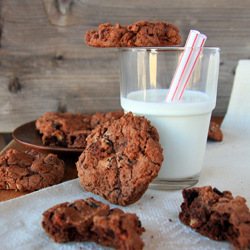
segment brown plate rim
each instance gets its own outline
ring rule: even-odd
[[[45,150],[58,153],[76,153],[78,154],[83,152],[83,149],[73,148],[60,147],[56,146],[51,146],[43,145],[41,135],[36,128],[35,124],[36,120],[26,123],[21,125],[14,130],[12,134],[13,139],[20,144],[27,147],[35,149]]]

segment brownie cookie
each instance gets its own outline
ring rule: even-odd
[[[97,201],[91,197],[89,198],[75,201],[71,203],[67,202],[54,206],[43,213],[43,218],[42,225],[45,230],[55,242],[82,241],[93,241],[103,246],[109,246],[116,249],[129,250],[129,249],[138,250],[143,248],[144,244],[140,237],[140,235],[146,230],[141,225],[141,223],[135,214],[125,213],[121,210],[116,208],[111,210],[109,206]]]
[[[181,210],[179,217],[182,222],[193,229],[197,232],[214,240],[225,240],[230,242],[237,249],[250,249],[250,214],[249,209],[246,204],[246,200],[242,197],[239,196],[235,198],[232,196],[231,192],[227,191],[221,192],[215,188],[213,190],[211,186],[204,186],[206,187],[198,188],[184,189],[182,193],[183,195],[184,201],[181,206]]]
[[[99,25],[98,31],[92,30],[86,32],[85,38],[85,42],[90,46],[97,47],[133,47],[164,46],[179,45],[181,42],[181,37],[179,33],[179,29],[175,26],[166,22],[162,22],[158,21],[154,23],[147,21],[140,21],[129,26],[117,24],[114,27],[111,23],[103,24]]]
[[[216,122],[210,122],[208,134],[208,139],[214,140],[217,141],[222,141],[223,139],[223,135],[221,130],[220,129],[219,123],[218,125]]]
[[[91,128],[95,128],[98,125],[102,125],[109,121],[111,122],[120,118],[124,115],[124,111],[122,110],[118,110],[120,111],[115,111],[107,113],[100,113],[98,112],[92,116],[91,121]]]
[[[28,152],[22,152],[18,150],[14,149],[8,149],[4,155],[0,157],[0,189],[12,189],[20,191],[32,191],[57,184],[61,182],[64,176],[64,162],[58,159],[57,155],[51,154],[46,155],[42,154],[35,150],[32,150]]]
[[[40,116],[36,123],[36,127],[38,131],[42,134],[42,140],[44,145],[57,146],[74,147],[78,147],[78,144],[73,141],[73,139],[76,139],[75,132],[80,130],[81,133],[86,135],[86,131],[91,130],[90,121],[92,116],[90,115],[63,113],[53,112],[55,113],[47,112],[44,116]]]
[[[119,119],[112,122],[106,122],[103,126],[99,125],[93,130],[87,138],[87,144],[86,148],[80,156],[76,164],[80,181],[85,190],[89,191],[101,196],[105,199],[112,203],[124,206],[131,204],[140,199],[147,189],[149,184],[157,176],[163,161],[163,156],[158,133],[155,127],[151,125],[149,121],[145,118],[140,116],[135,116],[130,112]]]

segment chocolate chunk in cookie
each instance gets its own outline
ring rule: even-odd
[[[223,139],[223,134],[220,128],[219,124],[218,124],[215,122],[210,122],[208,134],[208,139],[214,140],[217,141],[222,141]]]
[[[43,218],[42,225],[46,232],[52,237],[55,242],[82,241],[93,241],[103,246],[109,246],[118,249],[128,250],[131,249],[139,250],[143,248],[144,244],[140,238],[140,235],[146,230],[141,225],[141,223],[135,214],[125,213],[121,210],[116,208],[114,209],[110,209],[109,205],[106,205],[90,197],[90,198],[75,201],[71,203],[66,202],[55,206],[49,209],[43,213]]]
[[[117,24],[114,27],[111,23],[103,24],[99,25],[97,32],[93,29],[87,32],[85,36],[85,41],[89,46],[98,47],[133,47],[164,46],[179,45],[181,42],[181,37],[179,33],[179,29],[175,26],[166,22],[162,22],[158,21],[153,23],[148,21],[140,21],[129,26]]]
[[[217,189],[210,186],[200,188],[197,187],[189,189],[184,189],[182,193],[183,195],[184,201],[181,206],[182,211],[180,212],[179,217],[182,222],[193,229],[197,232],[214,240],[225,240],[231,242],[236,249],[250,249],[250,214],[249,209],[246,204],[246,200],[242,197],[239,196],[235,198],[232,196],[231,192],[227,191],[221,192]]]
[[[0,189],[12,189],[20,191],[32,191],[57,184],[61,182],[63,178],[64,174],[64,164],[56,155],[52,154],[42,154],[35,150],[32,150],[28,152],[22,152],[18,150],[14,149],[8,149],[4,155],[0,157]]]
[[[145,117],[135,116],[130,112],[119,119],[112,122],[106,122],[103,126],[99,125],[93,130],[87,138],[87,144],[86,148],[80,156],[76,164],[80,181],[85,190],[92,192],[103,197],[112,203],[124,206],[131,204],[140,199],[147,189],[149,184],[157,176],[163,161],[163,156],[158,133],[156,129]]]
[[[85,131],[91,129],[90,125],[91,115],[76,114],[66,113],[60,113],[56,112],[52,113],[47,111],[44,116],[40,116],[36,123],[36,127],[38,131],[42,134],[42,140],[44,145],[57,146],[63,146],[68,147],[68,145],[74,145],[74,142],[72,142],[72,138],[74,138],[74,133],[77,131]]]

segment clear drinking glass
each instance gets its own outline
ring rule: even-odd
[[[218,76],[219,70],[220,52],[220,48],[203,48],[183,95],[181,101],[167,102],[165,100],[172,80],[184,49],[183,47],[164,47],[150,48],[119,48],[120,78],[120,91],[121,105],[125,112],[132,111],[134,115],[141,115],[146,117],[156,128],[159,134],[164,156],[164,160],[157,178],[150,184],[150,188],[161,189],[181,189],[195,185],[199,180],[204,158],[209,125],[212,111],[215,107],[216,103]]]

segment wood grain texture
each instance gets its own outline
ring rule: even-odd
[[[1,35],[0,60],[0,132],[10,132],[23,123],[33,120],[47,111],[65,110],[75,113],[79,112],[83,113],[106,112],[120,109],[119,90],[119,70],[117,49],[110,48],[104,49],[88,47],[85,43],[84,38],[86,31],[92,28],[96,29],[99,24],[109,22],[113,24],[118,23],[126,25],[142,20],[156,21],[163,20],[174,24],[179,27],[184,44],[190,29],[196,29],[209,36],[205,46],[215,46],[221,48],[221,60],[219,80],[217,105],[213,113],[216,117],[225,115],[234,79],[234,72],[239,59],[250,59],[250,1],[246,0],[237,1],[233,0],[222,1],[212,0],[201,0],[187,1],[181,0],[171,1],[167,0],[143,1],[122,0],[118,1],[110,0],[106,1],[96,0],[72,0],[64,15],[58,6],[58,0],[2,0],[0,5],[1,13],[0,23]],[[48,3],[52,8],[48,9]]]

